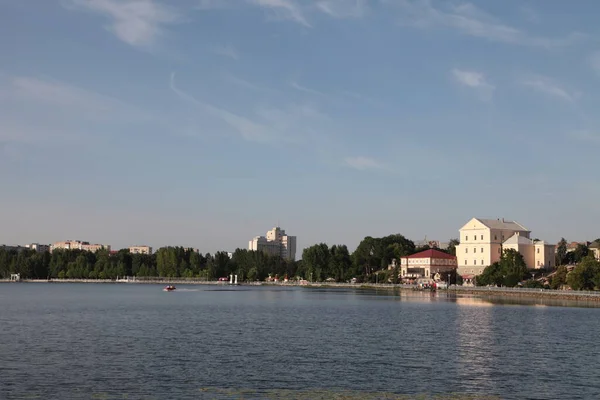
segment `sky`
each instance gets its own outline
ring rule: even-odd
[[[193,246],[205,252],[246,248],[249,240],[278,224],[298,240],[298,259],[303,248],[316,243],[347,244],[352,251],[364,237],[400,233],[413,240],[450,240],[471,217],[516,219],[542,240],[593,240],[600,236],[600,113],[600,3],[596,0],[483,1],[405,0],[0,0],[0,244],[48,243],[77,238],[118,248],[136,244]]]

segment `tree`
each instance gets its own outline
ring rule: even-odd
[[[455,238],[452,239],[451,238],[445,251],[446,252],[451,255],[457,256],[456,255],[456,246],[460,244],[459,239]]]
[[[513,249],[508,249],[503,252],[501,260],[485,268],[482,274],[478,276],[476,281],[479,286],[491,285],[513,287],[529,276],[524,258],[520,253]]]
[[[573,252],[573,260],[576,264],[582,261],[589,253],[589,249],[587,245],[585,244],[579,243],[576,248]]]
[[[304,277],[315,281],[321,281],[322,279],[330,277],[329,274],[329,265],[330,251],[326,243],[319,243],[321,244],[314,245],[303,250],[302,259],[305,273],[308,274]]]
[[[600,262],[596,261],[592,256],[588,256],[579,263],[567,277],[567,284],[574,290],[593,290],[600,282]]]
[[[560,288],[567,283],[567,276],[568,272],[566,266],[560,266],[556,271],[552,277],[551,281],[550,286],[553,289],[558,289]]]
[[[559,242],[557,246],[556,255],[556,264],[557,266],[564,265],[566,260],[567,254],[567,242],[565,238],[563,236]]]

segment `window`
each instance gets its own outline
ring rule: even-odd
[[[483,240],[483,235],[481,235],[481,240]]]
[[[465,248],[465,253],[468,253],[468,248]]]
[[[494,238],[494,240],[497,240],[497,235],[495,235]]]
[[[481,260],[481,265],[484,265],[484,260]]]
[[[484,249],[483,246],[481,249],[481,253],[484,253]]]
[[[540,249],[538,247],[537,251],[538,255],[540,253]]]
[[[466,236],[465,239],[465,241],[468,241],[468,236]]]
[[[474,261],[474,265],[477,265],[477,263],[475,259]]]
[[[501,254],[501,248],[498,248],[498,253]]]
[[[466,267],[467,263],[467,260],[465,260],[464,264]]]
[[[474,248],[473,251],[473,253],[476,253],[476,248]]]
[[[477,239],[476,240],[477,236],[478,235],[474,235],[474,241],[478,240]]]

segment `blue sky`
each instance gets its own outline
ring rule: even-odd
[[[32,1],[0,0],[0,242],[9,244],[80,239],[122,247],[134,244],[195,246],[206,252],[247,247],[247,241],[278,224],[298,238],[299,249],[317,242],[344,243],[354,248],[363,237],[400,233],[412,239],[450,239],[471,216],[516,219],[544,240],[592,240],[600,236],[600,179],[596,171],[600,165],[600,27],[597,23],[600,5],[596,0],[492,1],[392,0],[62,0]]]

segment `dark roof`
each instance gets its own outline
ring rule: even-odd
[[[452,259],[456,259],[456,257],[441,251],[434,249],[429,249],[409,256],[406,258],[435,258]]]

